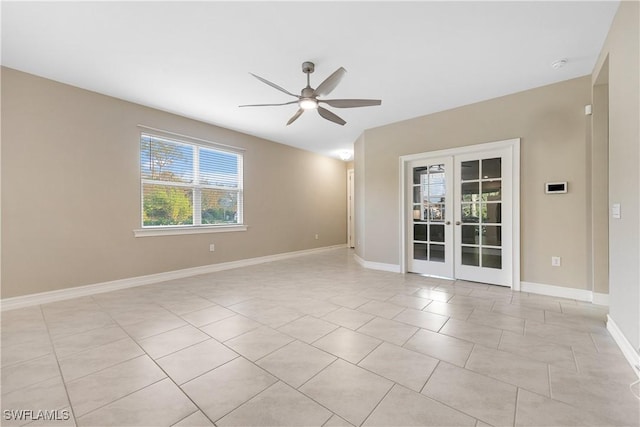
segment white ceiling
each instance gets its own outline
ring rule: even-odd
[[[335,156],[341,150],[350,150],[355,139],[366,129],[589,74],[594,65],[619,3],[615,1],[523,2],[422,2],[339,2],[317,1],[283,2],[12,2],[2,1],[2,64],[8,67],[315,152]],[[289,127],[284,125],[297,109],[297,105],[257,108],[237,108],[241,104],[286,102],[294,99],[252,78],[251,71],[297,94],[306,83],[300,64],[308,59],[317,65],[311,80],[313,88],[341,65],[349,72],[328,98],[382,98],[382,106],[351,109],[329,108],[347,121],[345,126],[336,125],[309,111]],[[568,65],[556,71],[549,65],[560,58],[568,58]]]

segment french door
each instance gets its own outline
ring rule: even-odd
[[[429,157],[408,161],[406,169],[407,231],[407,271],[429,275],[509,286],[513,285],[513,178],[512,153],[510,148],[469,152],[440,157]]]
[[[452,229],[451,224],[453,216],[451,205],[453,190],[451,183],[453,164],[451,156],[442,158],[433,158],[411,162],[409,181],[407,187],[410,192],[408,200],[411,200],[411,225],[408,238],[410,243],[409,271],[443,277],[452,277],[454,264],[453,257]]]

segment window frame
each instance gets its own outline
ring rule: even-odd
[[[139,130],[138,137],[138,165],[139,199],[140,203],[139,218],[140,228],[133,230],[135,237],[147,237],[169,235],[176,235],[227,232],[246,231],[248,227],[244,222],[244,154],[246,150],[242,148],[221,144],[202,139],[144,126],[138,125]],[[231,224],[227,223],[219,224],[202,224],[201,195],[203,189],[213,189],[230,190],[220,187],[200,184],[198,179],[200,171],[199,163],[200,148],[236,155],[238,159],[238,187],[232,190],[238,194],[237,214],[238,222]],[[144,136],[167,140],[174,143],[189,146],[193,151],[193,182],[188,184],[179,182],[160,181],[143,178],[141,164],[141,143]],[[155,225],[145,226],[143,217],[144,207],[144,184],[149,185],[165,185],[192,189],[193,199],[192,205],[193,213],[193,224],[185,225]]]

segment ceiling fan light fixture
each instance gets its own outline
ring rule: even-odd
[[[352,155],[351,151],[345,150],[344,150],[339,153],[340,160],[347,161],[351,159],[352,157]]]
[[[300,109],[301,108],[305,110],[317,109],[318,107],[318,101],[312,98],[301,98],[299,102]]]

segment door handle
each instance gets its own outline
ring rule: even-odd
[[[451,224],[451,221],[445,221],[447,222],[444,224],[449,225]]]
[[[456,221],[455,224],[456,225],[461,225],[461,222],[460,221]]]

